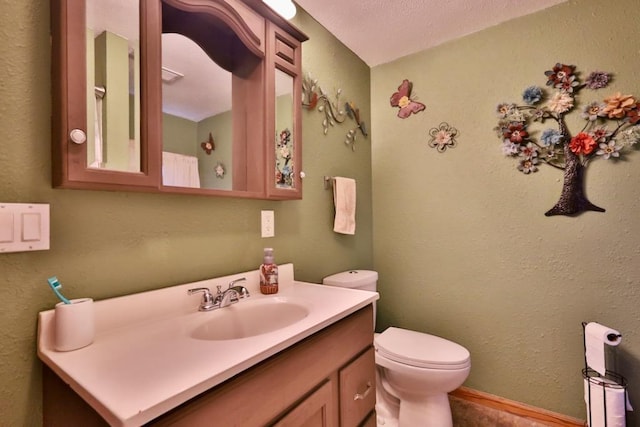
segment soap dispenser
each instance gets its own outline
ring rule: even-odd
[[[264,256],[263,263],[260,267],[260,290],[262,294],[274,294],[278,292],[278,266],[274,263],[273,248],[264,248]]]

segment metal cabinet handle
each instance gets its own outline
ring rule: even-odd
[[[368,381],[366,385],[367,386],[366,390],[362,393],[356,393],[354,396],[354,401],[360,400],[364,400],[370,393],[373,388],[371,381]]]

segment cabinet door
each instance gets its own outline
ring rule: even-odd
[[[54,187],[84,189],[157,191],[161,172],[158,128],[153,125],[160,99],[160,56],[153,53],[159,39],[160,2],[144,1],[121,2],[101,0],[51,0],[52,80],[52,174]],[[159,70],[155,74],[148,70]],[[103,9],[113,13],[103,13]]]
[[[339,374],[340,388],[340,423],[341,427],[354,427],[359,426],[368,414],[374,409],[376,397],[375,386],[375,368],[374,349],[371,347],[352,362],[341,369]]]
[[[334,402],[332,394],[332,384],[331,380],[327,380],[323,385],[298,405],[278,422],[274,424],[274,427],[329,427],[334,425],[331,415],[333,411]]]
[[[268,198],[275,199],[302,199],[302,187],[301,174],[302,170],[301,115],[301,89],[302,85],[301,70],[301,42],[282,30],[277,26],[267,22],[268,41],[267,46],[267,63],[266,72],[267,77],[265,85],[267,95],[266,122],[267,141],[266,150],[267,167],[266,174],[266,190]]]

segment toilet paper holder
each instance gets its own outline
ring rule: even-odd
[[[592,385],[598,387],[602,387],[602,407],[604,411],[602,419],[605,424],[597,424],[607,427],[607,389],[623,390],[624,394],[624,401],[628,403],[627,381],[625,377],[616,372],[607,369],[603,375],[588,366],[586,354],[587,347],[585,329],[587,323],[582,321],[583,335],[583,343],[585,354],[585,366],[582,372],[583,379],[586,380],[585,394],[588,411],[587,426],[594,426],[593,419],[593,410],[592,399]],[[612,341],[616,341],[622,337],[618,334],[610,334],[606,337]],[[625,410],[625,421],[627,416]]]

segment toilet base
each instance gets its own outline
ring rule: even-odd
[[[383,372],[378,368],[376,378],[376,401],[377,427],[453,427],[451,408],[447,393],[424,396],[417,396],[405,393],[397,397],[390,392]]]
[[[380,367],[376,367],[376,403],[375,407],[377,419],[377,427],[398,427],[399,409],[400,404],[398,399],[390,393],[387,388],[389,384],[385,384],[384,373]]]
[[[418,399],[414,396],[402,396],[399,410],[398,427],[420,426],[427,427],[453,427],[452,417],[448,395],[445,393],[428,396],[426,399],[423,395]]]

